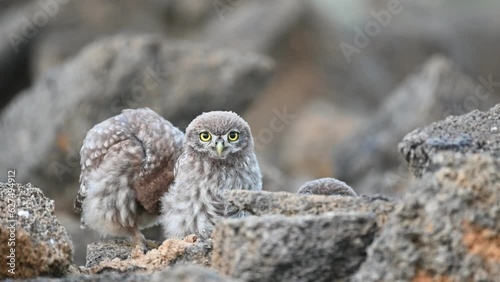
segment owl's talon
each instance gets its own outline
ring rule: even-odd
[[[130,231],[129,231],[133,240],[134,245],[140,249],[143,253],[145,253],[149,250],[148,249],[145,238],[138,228],[130,228]]]
[[[144,254],[146,254],[148,252],[148,248],[144,243],[140,243],[136,245],[142,252]]]
[[[198,237],[203,240],[206,240],[210,238],[211,236],[211,231],[206,231],[208,230],[204,229],[199,232]]]

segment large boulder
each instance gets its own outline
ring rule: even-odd
[[[368,258],[352,281],[497,281],[500,274],[500,159],[483,153],[466,155],[448,152],[435,155],[432,161],[439,167],[438,171],[425,173],[421,180],[413,185],[404,197],[401,208],[394,212],[381,235],[368,250]]]
[[[410,76],[389,96],[385,100],[381,107],[369,122],[358,130],[351,136],[336,146],[334,154],[335,170],[335,177],[347,182],[359,193],[378,193],[400,195],[406,190],[401,188],[411,177],[407,171],[405,161],[401,159],[396,149],[399,142],[407,133],[416,128],[444,118],[453,114],[463,114],[476,108],[485,110],[500,100],[500,96],[494,94],[484,85],[479,80],[475,81],[460,72],[455,64],[442,56],[435,56],[428,60],[418,72]],[[384,181],[365,181],[364,177],[378,177],[388,172],[392,173]],[[386,184],[373,187],[374,182]]]
[[[369,214],[353,213],[328,213],[320,216],[268,216],[226,220],[217,225],[214,231],[214,248],[212,258],[212,267],[224,274],[247,281],[330,281],[347,278],[356,271],[366,256],[366,249],[373,239],[377,230],[375,221],[373,216]]]
[[[443,120],[422,128],[417,129],[406,135],[399,145],[399,149],[401,154],[410,165],[413,172],[416,176],[421,176],[428,170],[436,169],[432,159],[438,153],[444,151],[458,152],[466,154],[487,153],[496,157],[500,157],[500,103],[486,112],[482,112],[476,110],[461,116],[451,116]]]
[[[32,87],[16,97],[0,116],[0,131],[10,133],[0,135],[0,142],[5,150],[0,162],[0,170],[5,171],[14,165],[19,172],[18,179],[43,184],[47,187],[57,187],[58,197],[64,197],[65,186],[73,190],[65,195],[74,198],[80,169],[78,153],[86,133],[93,125],[119,113],[124,108],[135,108],[147,106],[182,128],[203,111],[226,110],[241,111],[258,96],[272,73],[273,64],[271,60],[256,54],[206,48],[192,44],[167,41],[158,36],[118,36],[103,39],[85,48],[78,56],[50,72]],[[49,194],[55,194],[55,190],[46,189]],[[3,174],[0,179],[5,180]]]
[[[0,270],[0,278],[28,278],[40,276],[47,276],[58,277],[66,274],[72,261],[73,249],[71,240],[64,228],[58,221],[54,215],[54,202],[46,197],[41,190],[28,184],[24,186],[11,181],[7,183],[0,183],[0,231],[0,252],[3,258],[3,264]]]

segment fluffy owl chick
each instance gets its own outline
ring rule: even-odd
[[[298,194],[313,195],[323,195],[340,196],[344,196],[357,197],[357,195],[353,189],[345,183],[334,178],[322,178],[307,182],[298,189]]]
[[[87,226],[97,231],[102,235],[123,236],[131,236],[137,244],[144,248],[144,238],[140,230],[158,223],[161,195],[166,192],[173,179],[173,167],[182,150],[183,133],[169,122],[148,108],[134,110],[124,110],[121,114],[99,123],[88,132],[80,152],[81,163],[80,187],[75,203],[75,211],[81,213],[82,226]]]
[[[211,233],[214,225],[221,217],[239,217],[244,216],[242,212],[228,205],[223,198],[223,192],[227,190],[262,190],[262,177],[254,150],[254,143],[249,125],[240,117],[232,112],[215,111],[202,114],[193,120],[187,128],[183,148],[183,154],[179,157],[175,170],[175,179],[168,192],[162,198],[162,208],[161,223],[166,237],[182,237],[194,233],[207,238]]]

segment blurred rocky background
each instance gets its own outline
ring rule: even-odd
[[[408,132],[453,115],[462,115],[476,109],[485,111],[500,102],[500,2],[491,0],[478,2],[443,0],[436,1],[300,0],[111,0],[25,0],[21,1],[3,0],[0,6],[0,182],[7,182],[7,170],[16,169],[16,180],[21,183],[30,182],[55,201],[55,213],[73,240],[76,265],[85,264],[85,245],[98,239],[96,235],[79,229],[78,218],[72,211],[72,202],[78,189],[79,151],[86,132],[95,124],[127,108],[150,107],[182,129],[200,112],[219,109],[232,110],[242,115],[252,127],[258,155],[264,175],[264,190],[294,192],[306,181],[322,177],[335,177],[349,184],[359,194],[380,194],[394,198],[403,198],[414,177],[405,159],[398,151],[398,144]],[[413,150],[426,141],[421,141],[403,148],[405,152]],[[146,237],[159,238],[158,230],[152,229]]]

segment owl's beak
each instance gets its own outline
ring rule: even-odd
[[[222,152],[224,148],[223,142],[217,142],[216,145],[216,150],[219,156],[223,155],[222,154]]]

